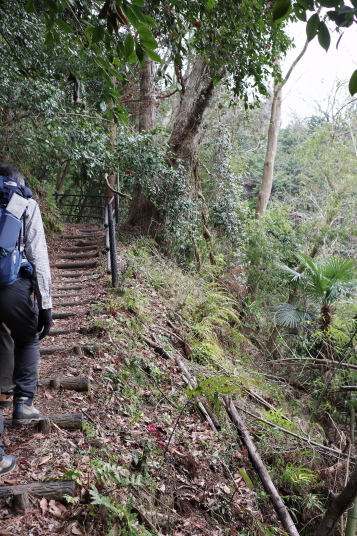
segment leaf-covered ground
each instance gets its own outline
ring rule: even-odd
[[[77,496],[60,502],[30,495],[30,506],[22,515],[14,511],[11,498],[1,500],[0,535],[131,535],[144,534],[181,536],[206,535],[252,535],[283,534],[280,523],[252,468],[247,451],[218,401],[226,387],[241,409],[275,422],[306,438],[303,420],[290,416],[289,426],[283,411],[275,411],[280,405],[286,407],[282,386],[290,391],[275,375],[269,384],[257,351],[241,335],[230,296],[195,276],[184,273],[159,255],[153,244],[138,245],[118,243],[120,289],[112,290],[106,271],[106,255],[100,254],[98,268],[84,271],[80,278],[65,278],[64,274],[75,271],[53,268],[53,288],[54,302],[53,313],[72,312],[74,316],[55,320],[52,331],[73,330],[68,333],[47,336],[43,342],[42,349],[59,348],[53,353],[41,356],[38,379],[85,376],[91,380],[90,393],[51,389],[46,383],[39,386],[36,405],[44,415],[84,413],[84,430],[65,430],[55,425],[47,435],[31,425],[20,429],[7,428],[4,437],[7,452],[16,455],[18,462],[16,471],[1,481],[4,486],[60,479],[77,481]],[[279,477],[290,467],[280,485],[289,505],[298,512],[299,524],[311,523],[311,517],[321,515],[321,505],[316,498],[324,484],[321,474],[336,486],[339,480],[331,467],[337,460],[316,449],[250,418],[250,433],[259,444],[266,461]],[[201,386],[203,378],[212,377],[211,388],[196,389],[195,396],[190,396],[183,371],[173,359],[178,355]],[[54,264],[76,241],[58,235],[48,241],[51,260]],[[199,410],[198,401],[203,401],[218,421],[215,432]],[[76,235],[85,243],[81,226],[66,225],[63,235]],[[104,232],[96,240],[99,253],[104,251]],[[323,443],[323,435],[315,431],[308,432],[318,442]],[[310,467],[303,467],[302,444]],[[67,286],[82,287],[72,290],[59,290]],[[12,415],[9,409],[4,411],[4,417]]]

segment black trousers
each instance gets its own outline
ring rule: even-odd
[[[14,362],[14,343],[10,331],[4,323],[0,323],[0,392],[3,393],[8,391],[14,388],[13,378]]]
[[[15,385],[14,390],[14,395],[34,398],[36,391],[38,362],[40,353],[40,345],[37,332],[38,318],[38,309],[36,304],[31,297],[32,291],[32,284],[30,279],[23,278],[16,281],[11,285],[6,287],[0,288],[0,322],[3,322],[9,328],[14,344],[14,364],[13,381]],[[3,431],[3,420],[0,412],[0,436]],[[3,454],[3,448],[0,443],[0,458]]]

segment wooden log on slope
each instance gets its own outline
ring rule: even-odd
[[[96,252],[90,253],[81,253],[69,255],[69,254],[59,255],[55,258],[62,259],[73,260],[88,259],[95,258],[100,256],[100,254],[97,250]]]
[[[41,498],[44,497],[48,499],[52,499],[62,501],[65,495],[68,495],[74,497],[76,494],[76,482],[72,481],[62,481],[40,482],[9,486],[0,486],[0,498],[5,498],[19,492],[30,492],[33,496]]]
[[[64,377],[62,378],[41,378],[41,384],[44,386],[48,386],[52,388],[57,389],[64,388],[62,389],[72,390],[80,392],[90,392],[90,381],[88,377]]]
[[[253,441],[250,436],[231,399],[227,396],[223,396],[224,405],[232,421],[236,427],[248,451],[253,464],[263,484],[265,489],[269,495],[278,516],[286,532],[291,536],[300,536],[293,521],[286,507],[276,489],[265,466],[262,461]]]
[[[83,421],[84,421],[82,412],[75,414],[61,414],[44,416],[39,420],[48,419],[56,425],[61,428],[68,430],[81,430],[83,425]],[[5,426],[13,427],[12,420],[10,419],[5,419],[4,422]],[[33,421],[24,426],[34,425],[37,427],[39,421]]]
[[[90,251],[96,249],[97,249],[98,246],[95,244],[92,245],[79,247],[74,247],[62,248],[62,252],[73,252],[73,253],[77,252],[81,253],[86,251]]]
[[[90,268],[94,268],[98,266],[98,262],[96,261],[87,261],[89,262],[68,263],[58,263],[50,264],[50,267],[53,268],[64,269],[62,270],[72,269],[77,270],[75,269]]]

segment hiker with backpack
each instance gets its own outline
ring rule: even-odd
[[[48,334],[52,323],[51,278],[47,248],[42,220],[38,203],[31,198],[32,193],[25,183],[23,174],[13,166],[0,163],[0,320],[10,331],[14,343],[13,400],[12,422],[14,426],[21,426],[41,419],[41,414],[33,404],[37,383],[37,373],[40,350],[40,340]],[[0,476],[11,472],[17,463],[13,455],[4,455],[3,445],[0,440]],[[0,411],[0,437],[3,431],[3,419]]]

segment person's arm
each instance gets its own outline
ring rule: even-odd
[[[34,270],[33,277],[34,292],[38,304],[39,310],[47,310],[52,308],[51,291],[51,275],[47,247],[41,214],[37,202],[30,198],[25,221],[24,252],[26,258],[31,264]]]

